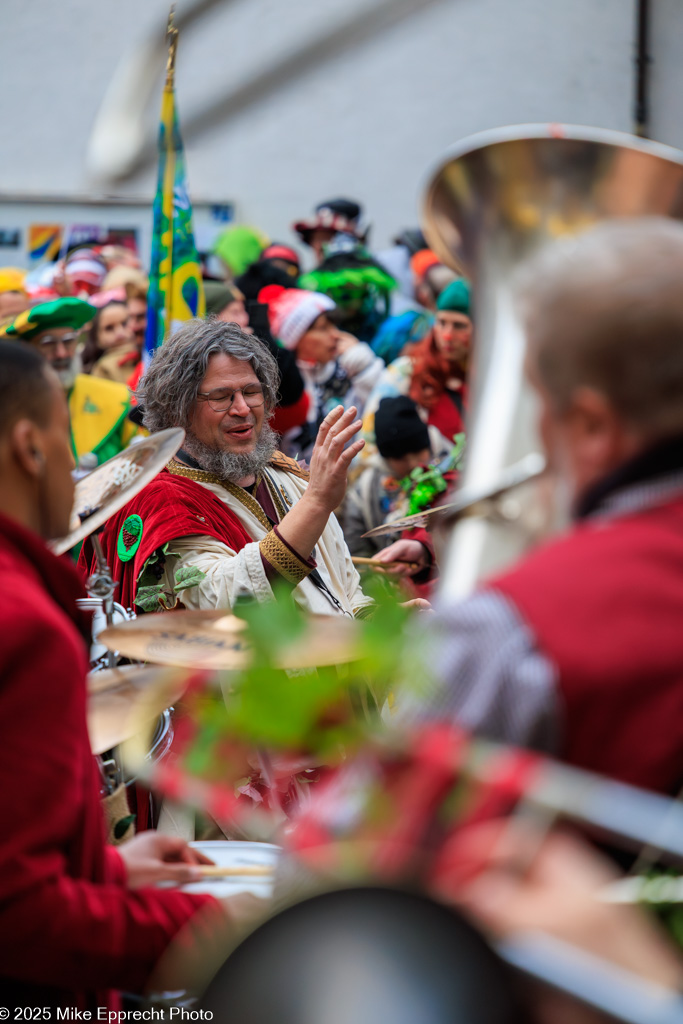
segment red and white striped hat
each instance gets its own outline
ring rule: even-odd
[[[258,297],[259,301],[268,305],[269,322],[273,334],[287,350],[294,350],[305,333],[319,316],[334,309],[336,305],[330,297],[321,293],[298,289],[284,288],[278,285],[270,285],[261,290]]]

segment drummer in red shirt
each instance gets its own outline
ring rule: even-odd
[[[110,1004],[113,990],[142,991],[162,953],[174,939],[187,966],[200,954],[200,940],[215,941],[229,924],[230,909],[208,896],[151,888],[158,881],[188,882],[197,877],[197,855],[183,841],[147,832],[116,849],[105,846],[96,770],[86,728],[86,687],[88,627],[75,606],[83,588],[74,566],[50,553],[44,541],[67,533],[73,497],[72,460],[67,404],[59,380],[40,355],[17,343],[0,342],[0,755],[0,986],[2,1006],[61,1006],[92,1010]]]

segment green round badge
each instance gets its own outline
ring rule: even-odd
[[[136,513],[126,518],[117,538],[117,553],[120,560],[125,562],[133,558],[139,548],[143,534],[143,520]]]

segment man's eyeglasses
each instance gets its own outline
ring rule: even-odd
[[[43,351],[47,349],[54,349],[57,345],[61,343],[67,348],[75,344],[78,341],[79,335],[78,331],[61,335],[57,335],[45,334],[36,339],[37,346]]]
[[[248,407],[253,408],[263,405],[266,400],[261,385],[249,385],[241,389],[218,388],[206,393],[198,393],[197,399],[206,401],[212,410],[218,412],[224,412],[230,410],[237,394],[241,394]]]

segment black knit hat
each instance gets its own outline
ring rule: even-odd
[[[420,419],[415,402],[407,396],[399,396],[392,398],[383,398],[375,414],[375,434],[377,446],[381,456],[385,458],[400,458],[407,454],[418,452],[430,448],[429,435],[427,425]]]

